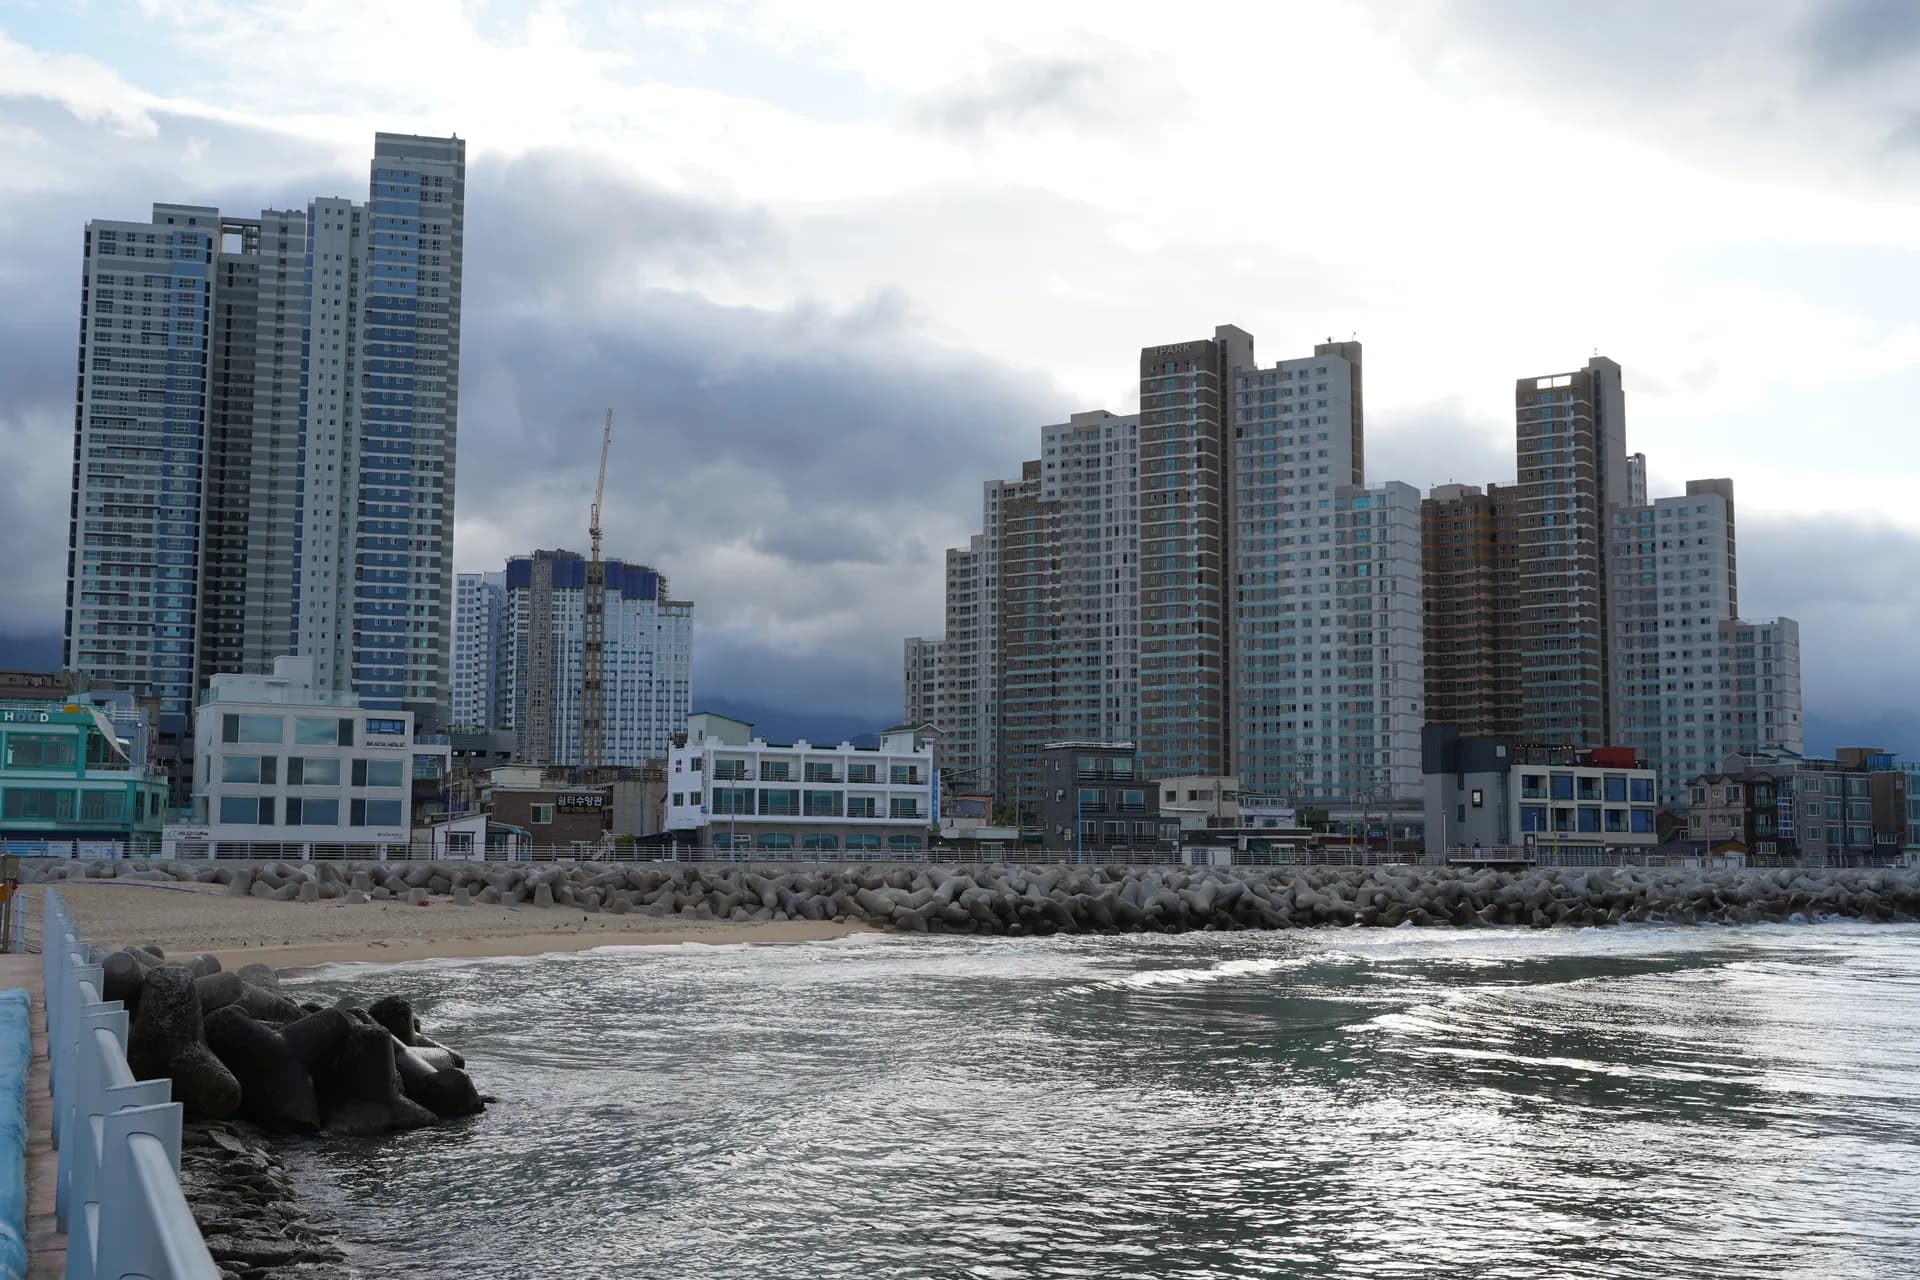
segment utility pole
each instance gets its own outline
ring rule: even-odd
[[[601,513],[613,415],[610,408],[606,414],[595,494],[590,511],[589,528],[591,551],[585,578],[582,629],[583,640],[580,709],[580,765],[586,769],[599,768],[604,762],[604,710],[605,570],[601,553]]]

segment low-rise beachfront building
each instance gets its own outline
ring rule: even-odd
[[[310,657],[279,657],[271,675],[215,675],[195,715],[193,821],[167,831],[172,856],[256,856],[373,855],[404,850],[409,842],[414,777],[423,770],[444,773],[451,750],[444,736],[416,737],[413,712],[363,708],[356,695],[316,689]]]
[[[1526,743],[1511,737],[1462,735],[1456,726],[1428,724],[1423,733],[1425,851],[1431,858],[1478,845],[1484,850],[1532,847],[1544,861],[1562,855],[1651,848],[1657,841],[1657,771],[1643,766],[1632,748],[1584,748]]]
[[[1832,758],[1807,757],[1780,747],[1728,754],[1719,769],[1688,779],[1687,839],[1697,841],[1740,840],[1758,857],[1775,856],[1821,866],[1892,862],[1901,856],[1908,837],[1909,777],[1889,753],[1872,747],[1840,748]]]
[[[666,826],[678,844],[781,858],[799,852],[830,857],[882,857],[925,850],[938,808],[938,779],[934,760],[936,732],[929,727],[897,726],[883,731],[877,747],[815,744],[803,739],[784,745],[754,737],[749,723],[706,712],[688,717],[686,733],[675,736],[668,756]]]
[[[0,851],[23,856],[117,856],[146,851],[160,838],[165,819],[167,785],[165,777],[142,768],[134,759],[138,746],[120,735],[108,708],[68,699],[9,698],[0,701]]]

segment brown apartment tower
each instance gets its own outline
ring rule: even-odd
[[[1631,483],[1625,445],[1624,406],[1620,365],[1597,355],[1578,371],[1518,379],[1515,392],[1517,484],[1495,504],[1496,540],[1505,543],[1498,629],[1512,652],[1519,688],[1519,732],[1530,740],[1588,747],[1608,743],[1609,681],[1606,638],[1606,554],[1610,508],[1629,502]]]
[[[1217,327],[1214,337],[1143,348],[1140,357],[1139,477],[1139,760],[1145,777],[1227,774],[1231,770],[1227,542],[1230,526],[1230,376],[1236,368],[1253,368],[1253,336],[1231,325]]]
[[[1429,722],[1452,725],[1471,736],[1512,735],[1520,732],[1520,693],[1514,645],[1504,630],[1512,620],[1500,604],[1513,579],[1511,563],[1502,564],[1496,512],[1509,489],[1450,484],[1435,487],[1421,505],[1426,718]]]

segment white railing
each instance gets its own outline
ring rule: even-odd
[[[56,1206],[58,1224],[68,1237],[67,1280],[218,1280],[219,1273],[191,1212],[178,1181],[183,1108],[170,1100],[170,1080],[135,1081],[125,1055],[129,1017],[119,1001],[102,1001],[102,967],[93,964],[56,890],[45,893],[42,932],[45,1003],[53,1101],[53,1138],[58,1151]]]

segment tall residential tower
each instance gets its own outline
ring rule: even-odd
[[[458,139],[376,134],[368,205],[332,197],[246,219],[201,206],[155,204],[149,223],[89,222],[84,239],[66,638],[67,665],[160,699],[164,731],[182,733],[198,689],[216,672],[266,674],[279,654],[311,656],[318,689],[358,693],[368,707],[414,710],[426,724],[446,721],[453,465],[456,432],[465,144]]]

